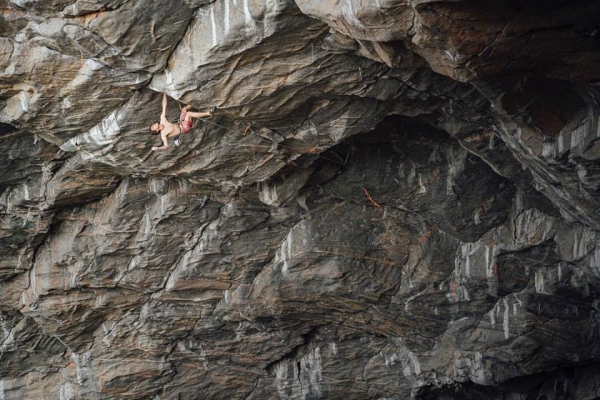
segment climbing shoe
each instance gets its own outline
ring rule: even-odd
[[[218,107],[214,106],[209,109],[209,113],[212,115],[214,115],[217,109],[217,108]]]
[[[179,147],[181,145],[181,141],[180,138],[177,137],[173,139],[173,144],[174,142],[175,146]]]

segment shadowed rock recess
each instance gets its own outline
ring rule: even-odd
[[[0,0],[0,399],[257,399],[531,399],[597,399],[600,389],[600,2],[585,0]],[[162,93],[169,95],[168,118],[178,119],[177,100],[201,110],[217,105],[216,116],[199,120],[180,146],[153,153],[160,140],[147,130],[160,116]]]

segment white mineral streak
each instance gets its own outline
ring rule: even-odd
[[[555,147],[556,149],[555,143],[549,142],[544,142],[543,144],[542,153],[542,157],[546,158],[547,159],[551,159],[555,158]]]
[[[294,360],[284,360],[278,363],[275,369],[275,379],[274,384],[281,399],[298,399],[321,398],[322,394],[321,383],[323,379],[322,374],[322,370],[320,348],[316,347],[311,350],[297,362]]]
[[[281,271],[283,275],[288,274],[290,269],[295,264],[294,257],[300,256],[299,252],[303,251],[303,249],[311,249],[312,243],[310,239],[305,233],[310,229],[305,221],[302,221],[291,229],[285,239],[282,243],[276,255],[276,262],[282,262]],[[300,234],[297,232],[303,232]]]
[[[523,301],[518,297],[519,296],[515,294],[515,296],[514,297],[520,308],[521,307],[522,309],[523,305]]]
[[[164,180],[159,178],[153,178],[149,180],[149,187],[151,192],[157,194],[159,194],[164,186]]]
[[[102,338],[103,343],[108,347],[110,347],[112,343],[112,340],[116,337],[117,333],[116,323],[112,321],[108,321],[110,322],[104,322],[101,326],[103,330],[104,335]]]
[[[515,235],[514,239],[515,245],[515,250],[533,245],[537,245],[546,241],[554,235],[554,226],[555,220],[537,209],[528,209],[519,215],[515,222]]]
[[[282,270],[282,274],[287,274],[289,270],[289,263],[292,257],[291,251],[292,247],[292,243],[294,238],[293,233],[294,229],[291,229],[283,243],[281,247],[280,254],[280,258],[283,263]]]
[[[561,154],[564,152],[567,147],[566,143],[566,139],[565,135],[559,135],[559,138],[558,136],[557,141],[558,153]]]
[[[391,368],[399,362],[400,363],[403,376],[408,377],[413,376],[418,377],[421,373],[421,366],[418,357],[407,347],[402,339],[394,339],[393,341],[395,345],[393,348],[395,351],[391,353],[384,353],[384,351],[379,351],[379,356],[383,357],[386,367]]]
[[[89,364],[91,357],[91,350],[80,354],[73,352],[71,355],[71,359],[74,363],[76,367],[76,371],[77,381],[79,385],[84,384],[84,379],[86,379],[89,373]]]
[[[22,305],[26,305],[28,302],[28,300],[27,291],[23,291],[20,297],[20,300]]]
[[[224,34],[228,36],[230,29],[230,17],[231,19],[230,10],[230,6],[229,1],[231,0],[225,0],[224,3],[224,13],[223,11],[224,20],[223,24],[224,28]]]
[[[480,225],[481,223],[481,214],[478,210],[477,212],[475,212],[473,216],[474,224],[476,225]]]
[[[486,278],[490,278],[494,277],[494,267],[496,262],[496,258],[498,246],[496,245],[493,245],[489,246],[485,246],[485,258],[486,274]]]
[[[71,108],[71,102],[68,97],[65,97],[62,102],[61,104],[61,108],[64,110]]]
[[[445,50],[445,54],[454,62],[455,62],[460,58],[458,53],[454,53],[449,50]]]
[[[410,375],[411,371],[411,367],[415,375],[417,375],[417,376],[421,374],[421,367],[419,361],[417,357],[414,353],[407,349],[406,350],[409,362],[404,366],[403,364],[403,372],[406,376]]]
[[[600,245],[600,241],[597,239],[595,231],[580,225],[575,225],[571,229],[558,231],[556,240],[559,246],[559,252],[565,261],[575,261],[584,260],[590,257],[592,251]]]
[[[385,354],[384,357],[386,367],[390,367],[395,365],[397,361],[398,361],[401,359],[399,355],[397,353],[393,353],[391,354]]]
[[[335,342],[331,342],[330,344],[331,354],[335,356],[339,355],[338,354],[338,350],[337,345]]]
[[[591,130],[592,124],[590,123],[594,120],[591,118],[587,118],[586,121],[570,132],[571,139],[570,148],[573,149],[577,147],[586,142],[587,137]]]
[[[540,269],[539,269],[535,271],[535,278],[534,276],[535,284],[535,288],[537,293],[545,293],[545,282],[544,271]]]
[[[423,194],[427,193],[427,189],[423,183],[422,179],[422,175],[420,174],[418,174],[418,181],[419,189],[417,193],[419,194]]]
[[[182,193],[186,193],[190,191],[191,187],[191,185],[189,181],[187,180],[179,180],[177,181],[179,189]]]
[[[573,235],[573,239],[572,258],[575,260],[579,259],[585,255],[584,232],[585,231],[581,230],[581,235],[578,239],[578,230],[574,230]]]
[[[497,303],[496,303],[495,307],[496,311],[495,316],[498,317],[499,317],[500,311],[500,302],[499,302]]]
[[[354,0],[344,0],[343,7],[343,15],[345,20],[352,24],[356,27],[363,29],[366,27],[360,20],[357,15],[353,4]]]
[[[450,196],[454,195],[454,189],[453,191],[454,183],[459,175],[460,176],[464,168],[464,164],[468,155],[466,151],[462,150],[458,151],[458,154],[455,154],[455,150],[451,147],[447,150],[446,155],[448,162],[449,167],[447,176],[446,185],[446,194]]]
[[[481,253],[485,248],[487,251],[487,247],[483,248],[481,242],[468,242],[466,243],[462,243],[456,253],[455,258],[455,276],[458,282],[462,282],[465,278],[470,279],[475,272],[477,278],[484,274],[481,267]]]
[[[523,195],[522,191],[518,190],[513,201],[514,209],[514,213],[515,215],[519,215],[523,210]]]
[[[483,356],[481,352],[475,352],[473,358],[469,358],[471,362],[470,368],[471,370],[470,375],[472,381],[478,384],[486,384],[485,372],[486,370],[483,364]]]
[[[262,202],[268,205],[275,205],[279,203],[279,198],[277,188],[275,185],[270,185],[266,183],[262,185],[262,189],[259,195]]]
[[[24,113],[28,112],[31,105],[35,104],[40,95],[35,92],[35,88],[33,86],[23,83],[19,83],[12,86],[11,89],[19,92],[6,100],[4,108],[0,110],[0,121],[5,122],[10,122],[15,121],[22,117]]]
[[[76,269],[72,268],[68,268],[67,271],[70,276],[69,282],[69,286],[65,285],[65,287],[70,288],[72,289],[77,287],[78,275],[79,271]]]
[[[0,351],[3,351],[7,349],[14,341],[14,332],[12,329],[11,331],[9,331],[7,335],[5,331],[5,335],[6,335],[3,340],[2,344],[0,347]]]
[[[126,272],[132,271],[133,270],[137,268],[140,263],[142,257],[138,254],[137,253],[129,262],[129,264],[127,264],[127,268]]]
[[[94,72],[105,67],[100,63],[91,59],[86,59],[83,61],[82,68],[78,72],[78,73],[68,84],[61,92],[65,94],[75,92],[83,86],[89,83],[90,79],[94,76]]]
[[[122,203],[122,202],[126,201],[126,197],[128,193],[129,183],[129,179],[124,179],[119,186],[117,190],[118,190],[118,196],[117,194],[118,201]]]
[[[302,390],[300,382],[296,379],[297,375],[297,368],[294,362],[291,365],[286,362],[279,362],[275,368],[275,378],[274,383],[280,399],[284,400],[293,399],[293,394],[300,395]]]
[[[167,66],[164,71],[165,77],[165,81],[168,88],[173,88],[173,76],[171,72]]]
[[[142,220],[142,229],[139,230],[143,233],[143,235],[141,239],[144,241],[148,240],[153,229],[151,218],[149,212],[145,212],[147,213],[144,213],[144,217]]]
[[[10,321],[8,320],[4,320],[0,319],[0,326],[2,330],[3,334],[3,340],[7,338],[10,334],[11,329],[9,327]]]
[[[75,151],[83,147],[93,149],[115,143],[121,131],[120,116],[121,109],[116,109],[103,119],[100,123],[93,127],[87,132],[72,138],[60,146],[61,150],[70,152]]]
[[[27,94],[26,92],[20,92],[19,96],[20,102],[21,107],[23,111],[27,112],[29,109],[28,103]]]
[[[506,299],[503,299],[504,307],[503,329],[505,339],[508,339],[510,335],[510,331],[509,310],[508,299],[504,298]]]
[[[489,136],[488,148],[489,150],[493,150],[495,145],[496,135],[492,133]]]
[[[449,289],[452,291],[445,296],[452,302],[466,302],[470,301],[470,297],[467,288],[463,284],[461,280],[457,279],[451,284],[456,286]]]
[[[62,400],[71,400],[75,399],[75,392],[71,383],[67,382],[66,382],[60,387],[59,394],[59,399]],[[3,398],[4,397],[0,397],[0,400]]]
[[[30,195],[29,188],[26,182],[23,186],[24,198],[24,200],[30,200]]]
[[[252,21],[252,17],[249,8],[248,0],[243,0],[243,10],[244,8],[245,21],[246,25],[249,25]]]
[[[210,15],[211,17],[212,37],[212,47],[216,47],[218,42],[216,21],[215,18],[215,14],[214,7],[211,7]]]
[[[463,354],[457,355],[453,362],[454,374],[454,378],[457,378],[461,380],[467,379],[479,384],[486,384],[486,374],[485,376],[486,369],[483,362],[483,354],[479,352],[464,352]]]
[[[266,14],[272,13],[274,14],[278,12],[279,10],[279,6],[278,1],[280,0],[266,0]]]
[[[405,302],[405,311],[409,311],[410,307],[410,303],[415,299],[421,296],[426,293],[427,293],[428,289],[428,288],[425,289],[409,297]],[[410,279],[409,280],[409,286],[411,289],[414,285],[412,283]]]
[[[33,296],[32,303],[37,299],[37,295],[36,291],[37,281],[36,275],[37,263],[34,263],[30,273],[30,289],[32,292]]]
[[[588,261],[590,269],[597,278],[600,278],[600,246],[598,246],[590,256]]]
[[[302,398],[322,398],[321,384],[322,378],[322,371],[320,349],[321,348],[317,347],[312,350],[300,360],[300,365],[302,369],[302,377],[308,378],[307,382],[305,379],[302,380]]]
[[[600,137],[600,126],[598,123],[599,115],[595,114],[593,106],[590,106],[585,113],[576,116],[565,125],[554,142],[545,142],[544,147],[543,156],[552,159],[557,159],[570,152],[576,154],[588,147],[590,143]]]

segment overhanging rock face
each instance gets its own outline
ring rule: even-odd
[[[138,0],[0,0],[0,328],[0,399],[416,399],[597,398],[595,378],[600,371],[600,91],[600,4],[592,1],[535,1],[299,0]],[[160,117],[162,93],[169,95],[168,118],[177,120],[176,100],[203,110],[217,105],[217,115],[199,120],[180,146],[153,153],[159,139],[147,130]]]

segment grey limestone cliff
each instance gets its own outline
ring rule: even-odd
[[[599,399],[600,347],[600,7],[599,1],[427,0],[0,0],[0,399],[410,399],[433,400],[466,399]],[[160,116],[162,93],[169,95],[168,119],[178,119],[177,101],[202,110],[217,105],[217,115],[199,120],[180,146],[154,152],[159,139],[147,130]]]

